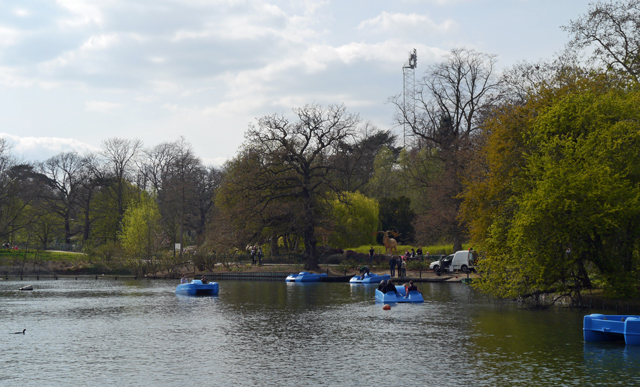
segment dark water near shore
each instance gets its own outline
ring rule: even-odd
[[[594,312],[563,309],[528,311],[511,304],[489,302],[464,284],[420,284],[426,300],[424,304],[395,306],[388,312],[374,302],[374,287],[343,284],[295,284],[280,282],[220,282],[220,295],[215,297],[176,297],[174,281],[41,280],[33,282],[34,292],[16,291],[25,281],[0,281],[0,386],[170,386],[187,385],[210,386],[312,386],[317,385],[388,386],[553,386],[640,385],[640,349],[619,344],[585,344],[582,339],[582,319],[584,314]],[[26,335],[8,334],[26,328]]]

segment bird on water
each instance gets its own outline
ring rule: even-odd
[[[26,330],[27,329],[23,329],[23,331],[21,332],[14,332],[14,334],[25,334]]]

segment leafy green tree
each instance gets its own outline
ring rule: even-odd
[[[594,279],[601,281],[610,295],[633,296],[637,291],[636,284],[639,274],[640,234],[640,139],[640,92],[621,81],[597,74],[566,86],[543,90],[523,106],[504,107],[488,123],[489,135],[484,152],[486,173],[466,187],[464,216],[471,226],[474,243],[481,243],[486,256],[481,265],[483,279],[479,283],[480,288],[498,297],[526,297],[549,293],[579,295],[581,289],[592,288]]]
[[[142,260],[150,260],[154,258],[162,247],[167,247],[162,245],[161,218],[160,213],[156,201],[151,197],[142,193],[139,202],[129,205],[124,215],[122,227],[118,237],[127,255],[135,259]]]
[[[378,218],[379,214],[379,207],[377,201],[357,192],[342,192],[338,197],[331,202],[332,207],[333,231],[329,239],[332,246],[343,247],[353,247],[375,243],[375,234],[378,229],[379,222]]]
[[[402,183],[399,177],[400,173],[397,163],[398,155],[394,150],[388,147],[382,147],[378,152],[373,163],[373,173],[366,186],[364,191],[368,196],[379,199],[399,196],[402,192]]]

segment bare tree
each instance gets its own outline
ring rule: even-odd
[[[102,141],[101,161],[101,165],[97,165],[93,172],[100,180],[108,193],[114,201],[117,213],[117,225],[121,224],[125,209],[125,194],[127,187],[130,183],[135,164],[135,160],[141,150],[143,145],[140,140],[135,140],[115,138],[112,138]],[[116,239],[115,233],[112,237]]]
[[[307,105],[293,110],[297,119],[293,121],[282,115],[271,115],[260,118],[256,125],[251,125],[245,136],[243,157],[250,161],[244,164],[253,165],[251,174],[235,173],[232,169],[225,178],[228,194],[247,195],[253,202],[249,200],[243,201],[243,205],[249,205],[249,216],[257,217],[276,206],[293,209],[287,214],[280,214],[286,217],[290,215],[296,218],[290,224],[295,225],[304,242],[307,269],[318,269],[315,229],[323,218],[318,208],[326,199],[325,194],[334,188],[331,179],[331,173],[334,169],[329,160],[342,148],[339,144],[352,143],[359,119],[356,115],[348,113],[343,105],[332,105],[325,108],[318,105]]]
[[[77,230],[72,230],[72,219],[74,218],[78,208],[82,184],[87,177],[86,161],[76,153],[62,153],[48,159],[39,165],[43,174],[48,177],[48,182],[51,189],[50,194],[45,197],[49,210],[53,212],[62,218],[64,227],[64,235],[65,243],[71,243],[71,237],[77,233]]]
[[[466,163],[466,155],[481,129],[482,112],[488,110],[494,103],[499,93],[502,81],[495,73],[496,56],[466,49],[454,49],[440,62],[432,65],[427,69],[423,78],[419,81],[420,89],[416,99],[416,111],[407,111],[399,95],[390,100],[397,106],[397,123],[408,125],[415,140],[415,148],[429,150],[424,154],[436,165],[428,169],[438,170],[439,173],[411,180],[420,183],[419,189],[425,189],[434,194],[430,196],[430,213],[422,215],[433,219],[421,223],[434,225],[439,224],[438,228],[448,230],[448,235],[454,239],[454,249],[461,249],[463,229],[456,218],[461,202],[457,197],[462,191],[461,177]],[[407,173],[411,174],[411,163],[407,163]],[[421,173],[416,171],[415,176]],[[444,213],[446,217],[439,216]]]
[[[620,0],[616,1],[591,3],[589,11],[575,20],[571,20],[568,26],[561,27],[572,36],[571,40],[568,45],[569,50],[581,51],[588,48],[593,48],[591,59],[604,64],[610,70],[626,72],[637,82],[640,71],[640,0]]]

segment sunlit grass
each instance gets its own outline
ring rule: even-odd
[[[417,250],[417,249],[422,246],[423,254],[440,255],[453,253],[453,244],[449,244],[445,245],[432,245],[428,246],[410,245],[399,245],[397,249],[398,255],[403,255],[407,251],[411,252],[411,249]],[[359,253],[363,253],[368,254],[371,247],[373,247],[377,255],[378,254],[385,254],[385,247],[381,245],[362,245],[364,246],[346,248],[343,250],[352,250]],[[463,250],[468,249],[472,246],[469,244],[463,244]]]
[[[73,262],[86,260],[87,256],[85,254],[68,252],[46,251],[38,251],[36,256],[36,250],[26,250],[26,260],[33,260],[35,256],[40,261],[63,262]],[[4,259],[20,260],[25,258],[25,250],[20,250],[2,249],[0,252],[0,257]]]

